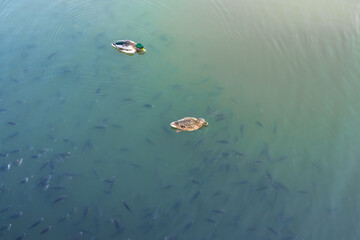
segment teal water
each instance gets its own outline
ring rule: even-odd
[[[360,48],[360,28],[359,3],[355,1],[290,1],[280,0],[266,1],[234,0],[134,1],[54,1],[32,0],[18,1],[2,0],[0,4],[0,116],[0,239],[166,239],[255,239],[307,240],[314,239],[358,239],[360,235],[358,228],[360,192],[358,188],[360,101]],[[174,133],[168,123],[187,116],[204,117],[209,123],[209,127],[193,132]],[[125,56],[109,45],[118,39],[130,39],[143,43],[147,51],[145,55]],[[35,227],[29,227],[41,218],[45,219]],[[22,166],[16,166],[16,160],[22,159]],[[50,225],[51,230],[40,235]],[[28,183],[20,183],[27,176]],[[123,205],[124,200],[132,212]]]

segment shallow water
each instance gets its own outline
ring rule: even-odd
[[[359,60],[360,26],[358,1],[288,1],[282,0],[262,1],[201,1],[157,1],[153,0],[139,1],[16,1],[2,0],[0,4],[0,56],[0,164],[0,229],[0,239],[16,239],[26,232],[25,239],[284,239],[356,239],[360,237],[358,228],[360,192],[358,188],[360,107]],[[174,133],[168,123],[186,116],[204,117],[210,125],[195,132]],[[109,44],[119,39],[130,39],[143,43],[148,52],[144,55],[126,56],[113,49]],[[43,221],[33,228],[28,228],[42,217]],[[22,166],[16,166],[15,161],[22,158]],[[19,184],[26,176],[28,183]],[[40,235],[50,225],[51,230]],[[12,216],[22,211],[21,217]]]

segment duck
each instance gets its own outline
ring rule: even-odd
[[[188,131],[194,131],[208,125],[208,121],[207,123],[204,118],[186,117],[181,119],[170,123],[170,125],[172,128],[179,129],[175,132]]]
[[[123,53],[129,55],[134,55],[135,53],[142,54],[140,55],[145,54],[146,50],[142,44],[141,43],[137,43],[131,40],[119,40],[111,44],[112,46],[113,47]]]

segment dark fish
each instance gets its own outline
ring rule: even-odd
[[[11,126],[17,125],[17,123],[13,121],[10,121],[6,123],[9,125],[13,125]]]
[[[32,224],[29,228],[30,229],[31,229],[37,226],[42,222],[43,222],[44,218],[42,216],[41,218]]]
[[[227,144],[230,142],[226,140],[218,140],[217,143],[223,144]]]
[[[19,212],[18,212],[14,214],[7,218],[10,219],[16,219],[22,216],[23,212],[21,211]]]
[[[70,216],[70,215],[68,212],[67,214],[59,219],[58,222],[63,222],[67,220]]]
[[[0,166],[0,171],[6,171],[10,169],[11,165],[10,163],[8,164],[7,164]]]
[[[154,108],[154,104],[144,104],[143,107],[148,108]]]
[[[243,122],[240,126],[240,132],[241,136],[243,136],[244,130],[244,125]]]
[[[26,177],[18,183],[23,184],[24,184],[28,182],[29,178],[27,177]]]
[[[7,211],[12,208],[12,205],[10,205],[0,210],[0,213],[3,213]]]
[[[48,175],[46,176],[41,179],[40,180],[38,183],[39,186],[44,186],[48,185],[52,177],[52,175]]]
[[[89,205],[85,207],[83,212],[83,216],[82,219],[84,220],[88,214],[89,212],[90,206]]]
[[[271,232],[276,235],[278,235],[278,234],[273,228],[269,227],[266,228]]]
[[[98,178],[100,178],[98,173],[95,169],[91,169],[94,175]]]
[[[279,189],[284,191],[286,192],[290,192],[289,189],[279,182],[278,182],[274,180],[270,183],[272,183],[272,185],[275,189]]]
[[[17,135],[18,137],[19,132],[16,132],[12,134],[7,137],[3,140],[4,142],[16,137]]]
[[[4,158],[9,156],[9,154],[7,153],[0,153],[0,157],[3,157]]]
[[[212,218],[205,218],[206,221],[212,223],[216,223],[216,220]]]
[[[170,184],[164,187],[162,188],[166,190],[169,189],[170,189],[174,187],[174,185]]]
[[[177,201],[176,201],[172,207],[173,211],[174,210],[178,209],[181,205],[182,204],[182,200],[180,199]]]
[[[197,191],[192,197],[189,202],[192,202],[198,198],[200,194],[200,191]]]
[[[198,181],[194,179],[191,179],[191,182],[198,185],[200,185],[202,184]]]
[[[219,209],[214,209],[213,211],[214,213],[223,214],[225,213],[225,210]]]
[[[21,158],[16,160],[13,162],[13,166],[14,165],[18,167],[20,167],[22,165],[23,159],[24,158]]]
[[[261,122],[255,121],[255,122],[259,127],[263,127],[262,123]]]
[[[123,101],[126,102],[133,101],[133,99],[131,98],[123,98]]]
[[[97,125],[93,128],[98,129],[106,129],[107,127],[107,125],[103,124],[99,124],[101,125]]]
[[[148,138],[144,139],[147,140],[145,141],[152,145],[155,145],[153,141],[152,141]]]
[[[0,114],[2,112],[6,112],[8,110],[4,108],[0,108]]]
[[[44,229],[40,232],[40,235],[42,235],[48,232],[49,230],[50,232],[51,226],[50,224],[49,226]]]
[[[118,232],[121,232],[122,230],[122,229],[119,222],[117,218],[113,219],[112,220],[112,221]]]
[[[10,231],[12,225],[10,224],[12,223],[5,225],[1,227],[0,226],[0,231]]]
[[[111,185],[112,186],[113,185],[115,180],[115,176],[111,176],[113,177],[110,179],[102,179],[102,181]]]
[[[57,52],[54,52],[48,56],[47,59],[48,60],[50,60],[57,55]]]
[[[212,194],[212,198],[213,197],[219,196],[222,192],[223,191],[220,190],[216,191],[216,192]]]
[[[53,204],[61,202],[67,198],[69,196],[65,194],[66,195],[63,195],[56,199],[52,202]]]
[[[185,232],[192,226],[193,222],[194,221],[189,221],[184,227],[183,231]]]
[[[268,189],[268,187],[266,186],[262,186],[264,187],[260,187],[255,190],[259,191],[262,191]]]
[[[274,135],[277,131],[277,125],[275,124],[272,131]]]
[[[272,181],[272,177],[270,173],[266,170],[266,173],[269,181]]]
[[[98,94],[100,93],[102,89],[101,88],[97,88],[99,89],[96,89],[95,93]]]
[[[82,238],[83,234],[83,232],[81,231],[79,232],[75,235],[75,236],[74,240],[78,240]]]
[[[130,208],[124,199],[122,202],[124,207],[131,213],[132,213],[131,209]]]
[[[23,240],[25,238],[26,234],[27,233],[23,233],[23,234],[17,237],[16,240]]]

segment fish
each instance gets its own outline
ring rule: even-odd
[[[144,139],[147,140],[145,141],[152,145],[155,145],[153,141],[152,141],[148,138]]]
[[[1,166],[0,167],[0,171],[6,171],[10,169],[11,165],[10,162],[9,164],[5,164]]]
[[[226,140],[218,140],[217,143],[223,144],[227,144],[230,142]]]
[[[40,181],[38,183],[39,186],[43,186],[43,187],[48,185],[51,179],[52,179],[52,175],[48,175],[40,179]]]
[[[11,223],[6,225],[5,225],[1,227],[0,226],[0,231],[10,231],[12,224]]]
[[[244,125],[245,124],[241,123],[240,128],[240,133],[242,137],[244,133]]]
[[[98,94],[100,93],[102,89],[101,88],[97,88],[99,89],[96,89],[95,93]]]
[[[9,156],[9,154],[7,153],[0,153],[0,157],[3,157],[4,158]]]
[[[64,201],[68,196],[69,195],[64,194],[66,195],[63,195],[56,199],[52,202],[54,204]]]
[[[166,185],[166,186],[162,188],[166,190],[169,189],[173,188],[175,185],[169,184],[170,185]]]
[[[18,183],[22,184],[26,184],[28,182],[29,178],[27,177],[26,177]]]
[[[132,211],[124,199],[122,202],[124,207],[131,213],[132,213]]]
[[[23,240],[25,238],[26,234],[27,233],[23,233],[23,234],[17,237],[16,240]]]
[[[153,104],[144,104],[143,107],[148,108],[154,108],[155,105]]]
[[[83,237],[83,232],[81,231],[79,232],[78,232],[75,236],[74,240],[77,240],[81,239],[82,235]]]
[[[269,227],[266,228],[271,232],[276,235],[278,235],[278,231],[277,233],[273,228]]]
[[[16,132],[12,134],[7,137],[2,141],[4,142],[10,140],[16,137],[17,135],[18,137],[19,132]]]
[[[50,231],[51,229],[51,225],[49,225],[49,226],[43,229],[40,233],[40,235],[42,235]]]
[[[83,211],[82,221],[83,220],[84,220],[88,214],[89,212],[90,206],[89,205],[85,207]]]
[[[192,197],[189,201],[190,202],[192,202],[197,199],[200,194],[200,191],[197,191]]]
[[[226,213],[226,211],[221,209],[214,209],[213,212],[215,213],[222,214]]]
[[[276,134],[277,130],[277,124],[274,124],[273,131],[272,129],[273,134]]]
[[[180,199],[174,203],[172,207],[173,211],[174,210],[178,209],[181,205],[182,204],[182,200]]]
[[[68,212],[67,214],[59,219],[58,222],[63,222],[67,220],[70,216],[70,215]]]
[[[13,126],[17,125],[17,123],[13,121],[9,121],[8,123],[7,121],[7,124]]]
[[[23,160],[23,158],[22,158],[15,160],[13,164],[14,165],[18,167],[21,167]]]
[[[22,216],[23,212],[21,211],[18,212],[8,217],[8,219],[16,219]]]
[[[194,179],[191,179],[191,182],[198,185],[200,185],[202,184],[198,181]]]
[[[272,177],[270,173],[266,170],[266,173],[269,181],[272,181]]]
[[[8,110],[4,108],[0,108],[0,114],[2,112],[6,112]]]
[[[8,205],[8,206],[0,210],[0,213],[2,213],[6,212],[13,207],[12,205]]]
[[[29,228],[30,229],[31,229],[37,226],[42,222],[43,222],[44,218],[42,216],[41,218],[32,224]]]
[[[216,220],[212,218],[205,218],[206,221],[212,223],[216,223]]]
[[[263,124],[261,122],[257,121],[254,122],[260,127],[263,127]]]
[[[56,51],[52,53],[47,57],[47,60],[50,60],[57,55],[57,51]]]

